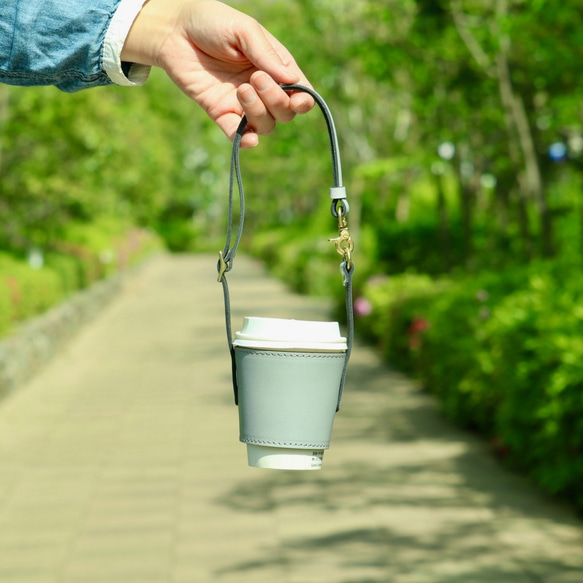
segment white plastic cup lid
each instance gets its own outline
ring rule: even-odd
[[[241,331],[236,332],[234,345],[240,347],[266,349],[286,350],[290,349],[343,351],[347,350],[346,338],[341,336],[339,324],[335,322],[326,322],[256,317],[245,317]]]

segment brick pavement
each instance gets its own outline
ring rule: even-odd
[[[583,579],[583,525],[569,509],[545,498],[521,478],[502,470],[480,441],[447,425],[438,415],[433,400],[411,382],[382,365],[372,351],[357,345],[351,364],[343,406],[336,419],[331,449],[326,453],[322,472],[282,472],[247,468],[244,445],[238,443],[237,412],[231,397],[228,356],[224,336],[221,290],[214,273],[215,257],[204,256],[160,257],[128,283],[118,298],[69,345],[40,375],[0,403],[0,583],[581,583]],[[326,319],[326,303],[293,295],[250,260],[239,257],[231,281],[235,328],[243,315]]]

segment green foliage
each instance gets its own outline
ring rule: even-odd
[[[578,2],[441,0],[300,0],[284,3],[263,0],[236,6],[256,17],[285,44],[332,109],[339,134],[345,180],[351,205],[348,224],[355,241],[357,303],[360,331],[380,346],[389,360],[423,379],[453,420],[489,434],[507,459],[531,473],[545,488],[583,504],[577,489],[581,481],[581,294],[583,127],[580,112],[583,90],[579,78],[583,36],[583,15]],[[0,249],[21,260],[34,251],[43,253],[46,267],[37,271],[5,257],[0,264],[0,331],[44,304],[128,264],[153,242],[146,230],[156,228],[172,251],[206,248],[224,236],[230,144],[213,123],[157,71],[144,89],[106,88],[66,96],[51,88],[0,88]],[[301,291],[331,296],[342,295],[334,247],[325,240],[336,235],[336,225],[329,213],[328,189],[332,181],[325,124],[317,109],[262,138],[259,148],[240,154],[248,208],[243,248],[264,257],[274,272]],[[17,291],[39,287],[38,300],[15,300]],[[550,158],[551,145],[563,145],[565,154]],[[6,275],[18,282],[5,285]]]
[[[318,221],[304,229],[285,227],[266,229],[250,237],[248,245],[251,252],[261,257],[273,273],[298,291],[317,296],[338,297],[342,287],[339,266],[341,259],[336,253],[335,247],[328,239],[336,236],[336,222],[329,214],[327,200],[317,211]],[[322,218],[329,220],[323,222]]]
[[[496,416],[496,431],[512,454],[513,462],[529,471],[548,492],[564,494],[583,507],[583,497],[580,486],[583,475],[583,363],[583,308],[583,276],[577,272],[555,275],[555,273],[533,273],[524,289],[511,295],[498,305],[487,325],[483,341],[488,350],[486,365],[491,371],[489,378],[504,397]]]
[[[223,153],[218,141],[220,131],[160,72],[154,71],[147,85],[140,89],[110,87],[72,94],[64,94],[51,87],[0,87],[0,237],[0,335],[17,323],[50,307],[68,294],[132,265],[161,246],[152,229],[158,229],[173,250],[193,249],[200,237],[201,223],[209,229],[221,213],[211,206],[219,187],[218,177],[223,169],[215,152]],[[208,132],[207,148],[200,146]],[[229,141],[221,136],[226,153]],[[182,209],[177,221],[175,208]]]
[[[1,335],[10,328],[12,317],[12,302],[11,291],[4,281],[2,286],[0,284],[0,335]]]
[[[405,299],[412,304],[410,309],[414,311],[413,304],[417,305],[419,310],[422,310],[427,298],[437,293],[446,282],[435,282],[428,275],[405,274],[398,277],[376,276],[371,278],[365,285],[360,301],[365,300],[369,304],[364,311],[359,311],[359,302],[357,302],[357,315],[361,316],[359,330],[370,339],[378,339],[384,350],[388,350],[389,344],[392,348],[391,352],[396,362],[401,369],[410,370],[412,366],[407,348],[407,332],[410,322],[410,313],[404,314],[401,308],[402,304]],[[421,312],[418,317],[423,317]]]
[[[23,263],[4,253],[0,253],[0,334],[8,329],[12,323],[28,318],[45,310],[64,297],[64,290],[59,276],[52,270],[45,268],[37,270]]]
[[[578,270],[556,265],[540,264],[530,268],[504,273],[483,274],[471,279],[433,281],[428,276],[406,275],[369,280],[356,302],[357,310],[365,301],[367,308],[358,320],[358,328],[380,346],[389,360],[421,379],[426,387],[437,395],[446,415],[460,424],[479,430],[492,438],[497,450],[510,464],[527,472],[547,491],[561,495],[583,508],[580,486],[582,477],[583,415],[583,277]]]
[[[531,474],[543,487],[583,506],[580,489],[583,470],[581,378],[581,292],[583,128],[580,115],[581,85],[577,83],[583,35],[583,18],[578,2],[476,2],[472,0],[361,1],[299,0],[293,3],[253,3],[251,10],[287,44],[335,114],[352,210],[348,218],[356,244],[358,329],[377,344],[392,363],[420,377],[438,397],[446,414],[457,422],[490,435],[500,456]],[[252,183],[253,226],[270,231],[256,236],[253,250],[267,258],[274,271],[302,290],[335,294],[336,279],[324,284],[326,259],[316,241],[325,233],[314,198],[327,188],[318,127],[311,115],[277,137],[275,147],[254,152],[248,167]],[[550,27],[561,42],[547,42]],[[548,153],[555,142],[560,145],[552,160]]]
[[[72,293],[100,279],[130,267],[162,247],[160,241],[154,234],[111,218],[90,224],[67,224],[67,239],[55,242],[55,250],[44,255],[38,249],[26,259],[0,251],[0,336],[10,331],[13,326],[52,307]]]
[[[159,247],[159,241],[152,233],[133,226],[129,223],[112,217],[103,217],[93,223],[84,223],[72,222],[66,225],[63,231],[64,240],[55,243],[55,248],[65,254],[73,257],[77,260],[81,274],[81,288],[110,274],[131,266]]]
[[[188,209],[183,222],[189,223],[202,202],[210,200],[216,180],[213,148],[217,138],[207,140],[208,149],[200,155],[199,150],[205,135],[211,131],[206,115],[184,96],[157,70],[144,88],[134,89],[110,87],[66,95],[51,87],[0,87],[0,165],[3,177],[0,183],[0,248],[22,253],[34,245],[47,252],[53,249],[56,242],[66,239],[70,223],[85,224],[111,216],[136,225],[159,227],[172,237],[172,227],[165,224],[168,209],[180,205]],[[226,147],[229,142],[221,136]]]
[[[54,272],[58,274],[65,293],[69,294],[85,287],[87,283],[87,279],[84,272],[83,263],[80,258],[70,254],[55,252],[50,252],[44,257],[45,266]]]

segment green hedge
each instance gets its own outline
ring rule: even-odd
[[[100,279],[131,266],[153,252],[162,248],[159,238],[146,231],[112,219],[106,219],[89,224],[70,223],[59,241],[48,251],[42,254],[42,262],[30,262],[17,254],[0,251],[0,336],[6,334],[16,324],[45,311],[61,301],[69,294],[83,288]]]
[[[357,299],[358,329],[381,347],[386,357],[401,369],[418,377],[426,387],[437,395],[446,415],[455,421],[490,436],[498,454],[511,465],[527,472],[547,491],[564,497],[583,509],[583,327],[583,277],[578,270],[545,265],[503,273],[484,274],[465,280],[442,279],[436,282],[426,276],[408,275],[370,279]]]
[[[64,297],[64,287],[57,273],[47,268],[37,270],[7,254],[0,252],[0,334],[8,330],[12,323],[28,318],[45,310],[59,301]]]
[[[364,261],[357,261],[355,304],[357,333],[376,345],[391,364],[421,380],[424,386],[436,395],[446,416],[458,424],[481,433],[490,439],[493,449],[508,465],[526,472],[544,489],[574,503],[583,510],[583,313],[583,276],[578,267],[543,263],[503,271],[483,272],[473,276],[436,278],[425,274],[376,275],[361,283],[373,266]],[[256,235],[250,245],[254,253],[262,257],[276,274],[300,291],[338,297],[338,317],[343,313],[343,296],[333,250],[311,228],[300,234],[284,228]]]

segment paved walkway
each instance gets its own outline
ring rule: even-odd
[[[436,413],[433,401],[403,377],[384,367],[369,349],[355,348],[342,409],[336,418],[333,439],[321,472],[282,472],[247,468],[244,445],[238,443],[237,412],[231,397],[228,356],[224,337],[221,288],[216,282],[213,256],[158,258],[126,286],[122,294],[38,377],[0,404],[0,583],[571,583],[583,582],[583,524],[567,509],[549,501],[521,479],[500,468],[480,442],[448,426]],[[326,319],[324,304],[291,294],[265,274],[256,263],[240,258],[230,278],[236,323],[245,315]]]

